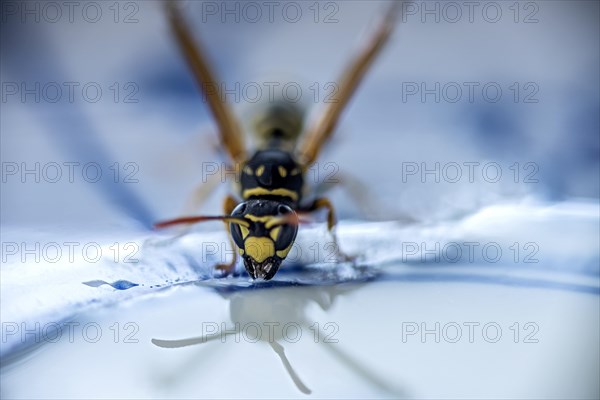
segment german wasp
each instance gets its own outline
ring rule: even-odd
[[[255,123],[254,130],[256,150],[252,153],[247,150],[240,124],[226,102],[222,101],[217,79],[202,50],[194,40],[177,6],[172,2],[167,2],[166,7],[169,23],[177,42],[189,65],[200,88],[203,92],[218,127],[221,144],[232,162],[239,166],[239,192],[234,196],[230,195],[225,198],[222,216],[189,216],[157,223],[156,227],[160,228],[180,224],[191,224],[205,221],[220,220],[228,224],[230,240],[243,260],[246,271],[254,279],[271,280],[292,248],[298,231],[299,219],[298,214],[310,213],[323,208],[327,211],[327,226],[335,241],[334,229],[336,222],[334,206],[327,198],[319,198],[306,202],[302,198],[307,169],[316,161],[321,149],[333,133],[344,109],[363,77],[389,37],[395,22],[399,2],[395,2],[376,29],[368,45],[351,61],[337,83],[338,95],[334,102],[328,103],[321,116],[313,126],[303,132],[303,111],[289,101],[276,103]],[[236,253],[229,264],[220,264],[215,267],[227,273],[232,272],[237,261]],[[209,92],[207,86],[214,89]]]

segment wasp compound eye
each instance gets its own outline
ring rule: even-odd
[[[293,212],[293,211],[289,206],[282,204],[278,206],[277,210],[279,214],[283,215],[288,214]]]
[[[244,202],[236,206],[232,213],[232,216],[242,216],[245,212],[247,208],[247,204],[248,203]]]

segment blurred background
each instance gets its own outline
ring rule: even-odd
[[[269,346],[212,344],[213,355],[159,349],[149,342],[153,337],[189,338],[206,321],[313,321],[338,323],[344,355],[325,344],[331,359],[321,357],[314,346],[283,343],[295,350],[297,372],[317,397],[561,397],[598,398],[599,227],[600,165],[599,3],[594,1],[440,2],[404,2],[396,30],[350,102],[335,135],[307,177],[310,184],[341,178],[359,182],[369,205],[366,214],[342,187],[329,193],[339,212],[342,246],[363,255],[368,274],[336,270],[335,276],[283,274],[277,284],[253,287],[244,277],[226,281],[211,278],[212,259],[201,256],[204,242],[225,240],[219,224],[201,227],[178,247],[147,249],[144,241],[157,235],[147,229],[157,220],[180,216],[194,189],[216,174],[222,182],[197,212],[220,213],[222,197],[231,189],[225,182],[227,159],[219,153],[216,126],[167,25],[160,1],[77,2],[1,1],[1,136],[2,318],[2,398],[127,397],[219,397],[306,396]],[[341,72],[389,7],[389,1],[297,1],[259,2],[180,1],[182,12],[209,56],[230,103],[249,132],[253,117],[268,105],[271,92],[305,106],[309,125],[326,106]],[[129,346],[109,340],[94,346],[62,339],[54,343],[20,335],[27,324],[73,321],[99,323],[107,336],[111,324],[135,321],[141,343]],[[502,326],[505,340],[499,344],[419,340],[398,346],[408,322],[436,324],[494,321]],[[499,244],[505,254],[500,263],[490,263],[484,254],[457,264],[423,258],[423,249],[452,241]],[[105,250],[115,243],[123,253],[112,262],[48,261],[48,243],[95,243]],[[524,323],[538,324],[540,342],[529,346],[512,337],[517,321],[522,335]],[[123,263],[127,243],[136,243],[137,265]],[[236,301],[274,314],[254,316]],[[416,243],[420,251],[407,253],[406,242]],[[39,383],[38,390],[29,385],[32,374]],[[177,283],[204,281],[207,287]],[[527,254],[540,262],[523,264]],[[330,380],[339,375],[347,388]],[[324,367],[317,374],[314,359]],[[287,287],[301,281],[306,287]],[[231,375],[215,373],[230,368]]]

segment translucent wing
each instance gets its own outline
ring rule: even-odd
[[[203,52],[197,43],[195,43],[187,25],[181,15],[175,2],[169,1],[165,5],[170,25],[175,35],[180,48],[184,54],[201,90],[203,91],[206,97],[210,108],[218,126],[221,142],[231,158],[235,162],[243,162],[246,158],[246,150],[240,126],[233,113],[225,101],[221,100],[220,86]]]
[[[339,86],[337,101],[330,103],[314,126],[307,131],[304,139],[300,144],[297,150],[299,160],[303,166],[307,167],[315,161],[323,145],[331,135],[334,130],[345,107],[368,69],[388,39],[394,26],[401,2],[393,2],[392,6],[381,22],[371,40],[351,63],[338,82]]]

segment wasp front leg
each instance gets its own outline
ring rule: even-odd
[[[328,231],[332,237],[336,251],[341,256],[344,261],[352,261],[357,257],[346,255],[340,248],[335,230],[335,228],[337,221],[335,214],[335,210],[333,205],[329,199],[325,198],[317,198],[311,205],[306,208],[300,210],[300,212],[305,212],[310,213],[322,209],[327,209],[327,225]]]
[[[228,238],[233,250],[233,257],[230,263],[220,263],[215,266],[215,269],[223,271],[226,276],[232,273],[236,265],[238,256],[237,247],[234,242],[229,228],[229,222],[225,221],[225,225],[227,233]],[[223,205],[223,210],[225,215],[230,215],[236,207],[237,203],[235,199],[230,195],[225,198]]]

